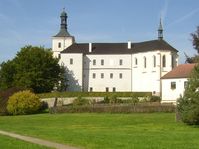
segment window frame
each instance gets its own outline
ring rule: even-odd
[[[70,58],[69,62],[70,60],[69,64],[70,62],[70,66],[71,65],[75,64],[73,62],[73,58]]]
[[[174,81],[173,80],[170,84],[170,89],[175,90],[176,88],[176,82]]]

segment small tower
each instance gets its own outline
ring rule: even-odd
[[[158,40],[163,40],[163,30],[161,18],[160,17],[160,21],[158,31]]]
[[[67,29],[67,14],[64,9],[60,16],[60,22],[61,20],[60,26],[60,30],[54,37],[53,35],[52,42],[52,47],[53,55],[54,57],[58,57],[60,56],[60,52],[62,51],[71,45],[75,42],[75,38],[69,34],[68,30]]]

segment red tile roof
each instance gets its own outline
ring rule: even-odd
[[[196,65],[197,64],[182,64],[178,66],[171,71],[164,75],[161,79],[166,79],[181,78],[189,78],[193,69]]]

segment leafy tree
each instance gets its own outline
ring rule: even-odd
[[[199,54],[199,26],[198,26],[196,31],[193,33],[191,33],[193,47],[196,49],[198,54]],[[186,61],[184,62],[189,63],[197,63],[199,60],[199,55],[195,55],[192,57],[188,56],[185,52]]]
[[[0,88],[6,88],[14,86],[21,87],[29,89],[33,89],[33,91],[37,93],[46,92],[52,91],[54,86],[59,83],[62,79],[61,78],[63,71],[59,65],[59,63],[58,65],[59,59],[57,58],[53,58],[52,51],[51,53],[50,49],[46,49],[43,47],[24,46],[26,47],[21,48],[21,51],[17,53],[16,57],[11,61],[1,64],[0,77],[3,81],[0,81]]]
[[[188,81],[188,84],[185,90],[183,98],[182,96],[178,99],[177,108],[181,118],[183,122],[193,125],[194,124],[199,124],[199,65],[197,65],[194,69],[190,78]]]
[[[0,66],[0,90],[8,89],[9,88],[13,86],[14,79],[15,69],[13,61],[6,61],[8,62],[3,62]]]
[[[196,31],[194,31],[196,32],[191,34],[192,38],[193,47],[196,49],[198,54],[199,54],[199,26],[198,26]]]

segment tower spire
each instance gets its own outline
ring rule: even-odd
[[[162,19],[160,17],[160,21],[158,31],[158,38],[159,40],[163,40],[163,30],[162,23]]]
[[[71,36],[67,30],[67,16],[68,18],[66,11],[65,13],[65,8],[63,8],[63,10],[60,16],[61,21],[60,26],[60,30],[58,34],[54,36],[57,37],[66,37]]]

